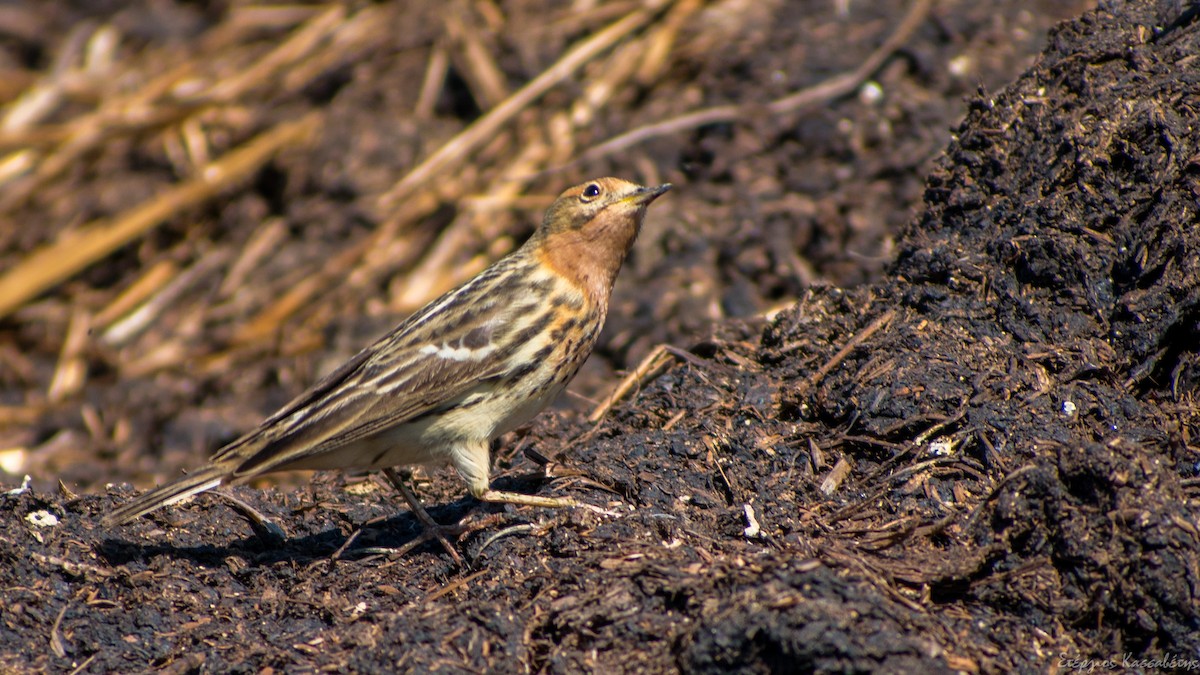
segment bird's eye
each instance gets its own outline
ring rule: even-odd
[[[585,187],[582,193],[581,197],[583,201],[590,201],[601,194],[601,187],[597,184],[593,183]]]

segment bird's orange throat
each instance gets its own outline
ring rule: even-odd
[[[640,223],[631,223],[632,227],[587,228],[549,234],[538,248],[537,255],[541,262],[585,293],[589,300],[607,305],[607,301],[624,260],[636,237]]]

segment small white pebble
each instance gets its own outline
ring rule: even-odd
[[[1067,417],[1074,417],[1077,411],[1077,405],[1072,401],[1067,400],[1063,402],[1061,406],[1063,415]]]
[[[935,456],[947,456],[953,453],[953,442],[948,439],[942,439],[940,440],[934,441],[929,444],[929,453]]]
[[[859,100],[865,104],[873,105],[878,103],[883,99],[884,93],[880,84],[874,81],[868,81],[859,89]]]
[[[59,521],[55,515],[45,510],[40,510],[27,514],[25,520],[35,527],[53,527],[58,525]]]
[[[6,494],[10,496],[18,496],[29,490],[29,485],[31,481],[31,478],[28,474],[24,476],[21,487],[16,488],[8,491]]]
[[[754,538],[761,532],[761,526],[757,520],[752,506],[748,503],[744,505],[744,510],[747,526],[744,530],[744,535],[749,538]]]
[[[952,76],[961,78],[969,74],[973,69],[973,60],[968,55],[961,55],[950,60],[948,66],[948,70]]]

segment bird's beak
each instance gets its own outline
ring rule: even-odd
[[[625,199],[639,205],[643,205],[648,204],[671,189],[674,185],[667,183],[654,187],[640,187]]]

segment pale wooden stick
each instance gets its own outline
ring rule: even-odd
[[[588,417],[588,422],[595,423],[601,420],[615,404],[627,395],[631,390],[653,378],[670,361],[672,356],[668,351],[666,345],[658,345],[639,364],[639,365],[624,378],[613,391]]]
[[[449,70],[449,57],[444,45],[435,45],[431,52],[414,110],[414,115],[417,119],[424,120],[432,119],[438,97],[445,84],[445,80]]]

